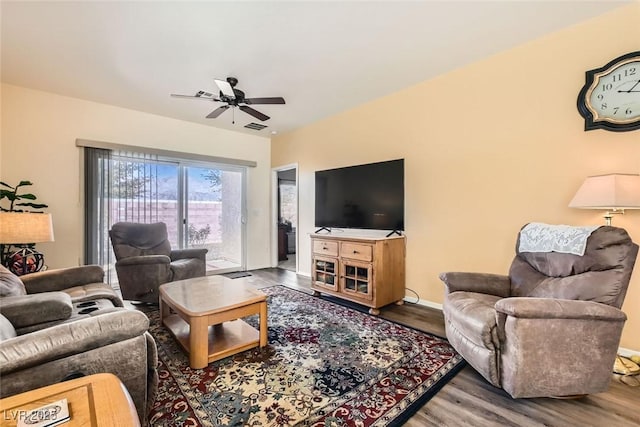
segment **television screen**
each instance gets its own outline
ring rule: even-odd
[[[395,160],[320,171],[315,171],[315,227],[346,228],[392,230],[404,231],[404,159]]]

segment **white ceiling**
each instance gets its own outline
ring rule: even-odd
[[[1,76],[3,82],[193,122],[265,136],[271,131],[286,132],[428,79],[621,6],[630,1],[350,1],[298,2],[270,1],[245,1],[157,2],[153,1],[17,2],[1,2]],[[222,104],[208,101],[171,98],[170,93],[195,94],[197,90],[216,91],[213,78],[237,77],[247,97],[284,96],[287,105],[257,105],[252,107],[272,117],[263,131],[243,129],[244,124],[261,121],[235,110],[235,126],[229,110],[215,119],[205,119],[206,115]]]

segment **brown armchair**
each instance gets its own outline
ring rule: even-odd
[[[166,224],[162,223],[147,224],[120,222],[113,225],[109,233],[116,260],[115,266],[123,299],[158,304],[158,289],[161,284],[196,277],[204,276],[206,271],[206,257],[207,249],[188,249],[172,250],[168,238]]]
[[[596,229],[586,239],[583,255],[555,252],[529,252],[519,250],[524,227],[518,237],[515,256],[508,275],[448,272],[440,275],[447,288],[443,308],[447,338],[455,349],[481,374],[493,385],[504,389],[514,398],[575,396],[602,392],[608,388],[626,315],[620,310],[625,296],[639,248],[622,228],[604,226]]]

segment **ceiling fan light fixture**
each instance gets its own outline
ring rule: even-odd
[[[217,85],[221,93],[225,96],[231,99],[235,99],[235,94],[231,85],[229,82],[217,79],[214,79],[215,84]]]

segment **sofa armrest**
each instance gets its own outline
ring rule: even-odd
[[[151,410],[157,396],[159,379],[157,367],[158,363],[157,345],[154,339],[148,331],[145,335],[147,343],[147,398],[146,413],[148,414]]]
[[[0,298],[0,313],[6,317],[17,330],[26,327],[43,323],[69,319],[73,309],[70,295],[63,292],[44,292],[39,294],[8,297]]]
[[[38,293],[43,292],[60,291],[73,287],[93,283],[103,282],[104,278],[104,271],[99,265],[87,265],[60,269],[50,270],[24,275],[20,277],[24,284],[28,294]]]
[[[201,248],[189,248],[187,249],[180,249],[172,250],[170,255],[171,261],[182,259],[187,259],[194,258],[199,259],[206,262],[206,255],[209,249]]]
[[[121,259],[116,262],[116,266],[121,267],[148,265],[163,264],[170,265],[171,260],[168,256],[164,255],[147,255],[143,256],[134,256]]]
[[[577,319],[617,321],[624,322],[627,318],[624,312],[615,307],[604,304],[591,301],[571,300],[544,298],[518,297],[500,299],[495,305],[496,312],[513,317],[519,318],[562,319]]]
[[[481,293],[504,297],[509,297],[511,284],[509,276],[504,275],[484,273],[452,272],[445,272],[440,274],[440,278],[445,284],[447,293],[451,293],[457,291],[463,291]]]
[[[143,313],[131,310],[122,309],[117,311],[62,324],[23,335],[0,342],[0,376],[14,371],[26,369],[38,365],[84,352],[145,334],[149,326],[149,320]]]

